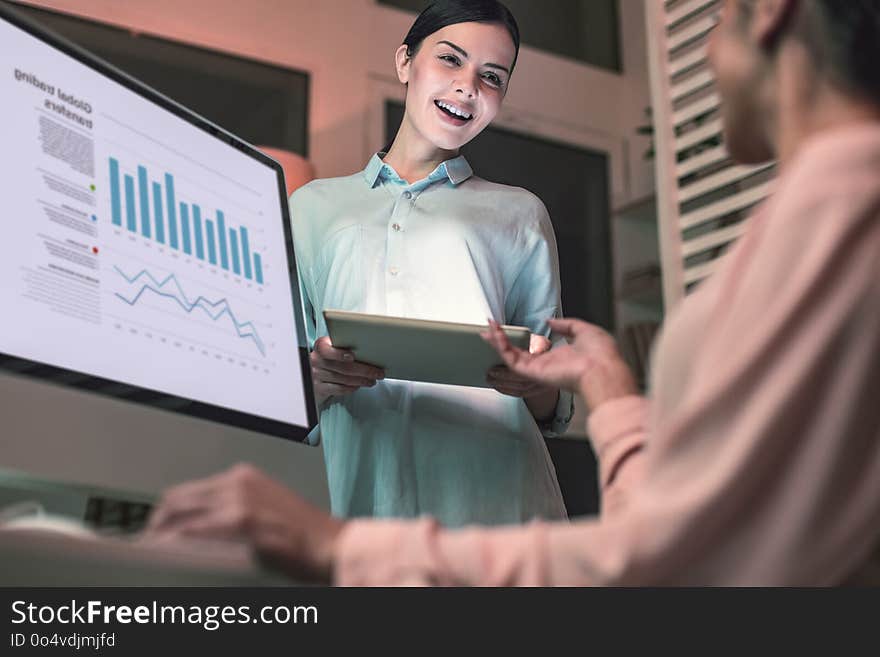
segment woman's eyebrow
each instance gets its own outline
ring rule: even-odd
[[[445,44],[451,47],[458,52],[467,59],[469,57],[468,53],[461,47],[447,40],[441,40],[436,43],[441,44]]]
[[[469,58],[468,53],[464,49],[457,45],[447,40],[439,40],[436,45],[445,44],[449,46],[461,54],[464,58]],[[509,69],[501,65],[493,63],[486,63],[485,66],[492,68],[499,69],[509,74]]]

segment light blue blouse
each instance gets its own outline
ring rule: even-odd
[[[561,314],[557,251],[551,223],[542,201],[524,189],[492,183],[475,176],[463,155],[443,163],[426,178],[410,185],[376,154],[362,172],[346,177],[316,180],[296,191],[289,200],[309,344],[327,332],[321,311],[328,308],[412,318],[485,324],[488,317],[548,336],[547,319]],[[523,400],[486,389],[387,380],[333,400],[322,410],[319,425],[309,439],[323,441],[333,514],[340,516],[411,517],[429,513],[448,526],[521,522],[537,516],[553,519],[566,516],[553,465],[540,431]],[[562,393],[553,422],[544,433],[563,433],[571,416],[572,396]]]

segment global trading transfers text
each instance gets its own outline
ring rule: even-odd
[[[91,116],[93,110],[91,104],[84,100],[53,85],[40,80],[36,75],[24,72],[16,68],[14,74],[16,81],[26,83],[60,100],[65,104],[57,103],[49,99],[44,99],[44,105],[47,109],[55,112],[91,130],[93,124],[91,120],[69,109],[67,105],[73,106]]]

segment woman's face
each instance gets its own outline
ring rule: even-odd
[[[721,97],[721,102],[725,144],[734,159],[742,163],[754,163],[763,162],[773,157],[770,147],[766,142],[764,126],[767,118],[762,106],[762,93],[765,71],[761,59],[753,26],[754,3],[742,0],[725,0],[717,25],[709,36],[707,55],[715,77],[716,87]]]
[[[478,135],[497,115],[506,91],[515,54],[515,48],[509,32],[501,25],[469,22],[447,26],[425,38],[413,59],[406,58],[404,45],[397,51],[397,69],[400,80],[408,85],[406,101],[406,118],[417,133],[437,148],[454,151]]]

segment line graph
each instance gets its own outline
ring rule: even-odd
[[[141,287],[133,297],[129,298],[115,291],[114,295],[130,306],[135,306],[148,291],[157,296],[174,300],[186,313],[191,314],[198,308],[202,310],[210,319],[216,322],[220,320],[224,315],[228,316],[239,338],[252,339],[260,354],[265,357],[266,353],[265,344],[259,335],[257,329],[251,321],[239,322],[226,298],[213,301],[201,295],[191,301],[174,273],[169,274],[161,280],[157,278],[147,270],[143,269],[133,276],[127,274],[114,264],[113,269],[128,283],[134,285],[143,280]]]

